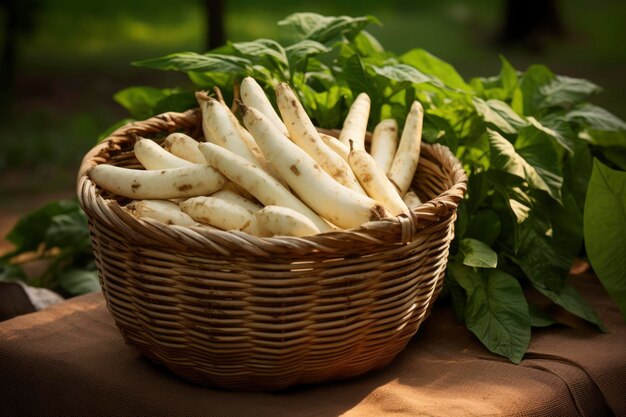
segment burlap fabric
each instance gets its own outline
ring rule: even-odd
[[[616,306],[610,300],[593,277],[587,275],[577,279],[576,285],[596,308],[610,330],[603,335],[581,321],[571,320],[572,327],[560,326],[535,331],[529,351],[519,367],[486,351],[467,330],[455,320],[449,307],[436,307],[404,351],[385,369],[359,378],[316,386],[306,386],[273,393],[242,393],[203,388],[189,384],[140,356],[134,348],[125,345],[108,312],[101,294],[83,296],[40,312],[18,317],[0,324],[0,416],[245,416],[295,417],[300,416],[543,416],[626,416],[626,326]]]

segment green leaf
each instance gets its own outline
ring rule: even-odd
[[[597,106],[590,104],[584,104],[567,113],[565,121],[577,123],[587,129],[587,133],[593,144],[606,147],[610,146],[619,147],[626,147],[626,123],[611,113]]]
[[[164,70],[170,70],[186,72],[194,71],[197,72],[211,72],[244,74],[252,63],[247,59],[235,56],[209,53],[205,54],[200,54],[193,52],[180,52],[161,57],[133,62],[132,65],[142,67]]]
[[[471,88],[463,79],[453,66],[420,48],[410,50],[399,57],[401,63],[410,65],[422,73],[429,75],[443,82],[447,87],[465,91],[471,91]]]
[[[305,39],[313,40],[329,46],[341,41],[343,38],[351,40],[370,23],[381,24],[375,17],[371,16],[352,17],[346,16],[324,16],[314,13],[295,13],[280,21],[278,23],[282,30],[295,41],[299,41]]]
[[[341,125],[345,98],[349,94],[350,90],[344,87],[334,86],[327,91],[317,92],[307,85],[304,84],[299,87],[299,91],[302,97],[302,102],[308,113],[315,122],[317,126],[324,128],[335,128]]]
[[[235,50],[245,57],[254,60],[266,60],[266,62],[274,62],[280,67],[288,67],[288,62],[286,52],[284,48],[276,41],[268,39],[259,39],[249,42],[239,42],[230,44]]]
[[[519,79],[518,74],[514,67],[510,63],[510,62],[501,55],[500,58],[502,65],[499,77],[505,94],[506,98],[510,98],[514,93],[519,83]]]
[[[547,327],[556,323],[552,316],[546,312],[542,310],[537,306],[529,303],[529,311],[531,322],[531,327]]]
[[[493,210],[487,208],[480,211],[471,217],[465,233],[466,237],[477,239],[488,245],[492,245],[498,238],[501,232],[501,221],[497,213]]]
[[[381,67],[374,65],[368,65],[376,74],[387,79],[398,82],[407,82],[415,84],[424,83],[433,81],[433,79],[419,71],[413,67],[405,64],[397,64],[393,65],[388,65]]]
[[[464,256],[463,260],[463,264],[470,267],[487,268],[496,268],[498,258],[497,253],[492,250],[488,245],[478,240],[470,238],[465,238],[460,241],[459,248]]]
[[[133,118],[138,119],[146,119],[155,115],[155,108],[158,102],[159,102],[176,90],[166,89],[160,89],[152,87],[142,86],[137,86],[124,89],[114,94],[114,100],[128,110]]]
[[[554,151],[550,143],[545,144],[537,143],[527,144],[517,153],[513,145],[496,131],[488,129],[488,133],[491,152],[491,166],[496,169],[503,171],[527,181],[531,187],[544,191],[558,201],[560,201],[560,191],[562,184],[562,178],[556,170],[554,159]]]
[[[519,225],[526,221],[530,215],[533,207],[533,201],[526,191],[515,184],[515,182],[502,173],[495,170],[489,170],[487,173],[487,180],[494,186],[496,191],[501,194],[505,201],[516,224]]]
[[[590,262],[603,285],[620,308],[626,320],[626,258],[625,254],[626,242],[626,172],[612,170],[595,159],[588,190],[584,213],[584,230],[585,244]]]
[[[233,83],[236,75],[231,73],[205,72],[196,72],[192,71],[187,74],[193,84],[200,89],[212,90],[214,86],[219,86],[223,94],[228,90],[232,90]]]
[[[353,91],[355,96],[362,92],[370,92],[372,86],[370,82],[368,82],[368,78],[366,74],[360,58],[356,53],[346,60],[342,69],[342,74],[351,90]]]
[[[568,107],[587,99],[590,95],[598,93],[602,90],[600,87],[586,80],[558,75],[548,83],[539,87],[539,92],[543,97],[538,108],[546,108],[554,106]]]
[[[375,37],[368,32],[363,30],[359,33],[355,37],[352,42],[356,51],[360,55],[364,57],[372,57],[377,56],[384,53],[385,51],[383,47]]]
[[[531,65],[521,77],[518,88],[519,92],[515,94],[512,105],[519,114],[528,115],[533,115],[537,114],[545,97],[541,90],[544,85],[548,85],[556,77],[548,68],[543,65]]]
[[[80,207],[76,201],[62,200],[51,202],[23,216],[5,238],[16,246],[15,252],[23,252],[36,250],[40,244],[46,240],[46,235],[53,222],[55,217],[61,215],[71,215],[81,211]]]
[[[570,153],[574,153],[574,146],[575,140],[572,138],[567,136],[556,130],[546,126],[530,115],[526,120],[529,122],[529,126],[525,128],[527,136],[531,134],[544,136],[545,138],[554,142]]]
[[[473,102],[477,112],[485,122],[495,127],[504,133],[508,133],[510,134],[517,133],[519,129],[528,125],[528,123],[514,112],[509,105],[502,101],[493,99],[491,99],[486,101],[474,96]]]
[[[90,235],[88,227],[86,215],[80,210],[75,210],[70,212],[53,216],[50,220],[50,224],[45,233],[43,242],[49,247],[69,248],[89,250],[91,248],[90,239]]]
[[[316,41],[305,39],[287,47],[285,50],[290,67],[295,68],[297,67],[308,58],[314,56],[330,52],[332,49]]]
[[[26,281],[28,278],[26,274],[20,265],[15,265],[8,262],[1,258],[0,259],[0,281],[12,281],[19,280]]]
[[[530,342],[531,326],[528,306],[519,282],[512,276],[504,272],[496,270],[486,270],[481,276],[481,283],[470,293],[465,312],[466,324],[469,330],[473,332],[489,350],[497,354],[508,357],[514,363],[520,363]]]
[[[587,103],[576,108],[567,113],[566,118],[567,121],[581,123],[592,130],[605,131],[622,131],[626,130],[626,123],[611,113],[604,109],[594,105]]]
[[[132,118],[125,118],[121,120],[120,120],[109,127],[99,135],[97,139],[97,143],[98,143],[107,138],[115,131],[121,127],[126,125],[134,121],[136,121],[136,119]]]
[[[560,255],[552,244],[548,236],[541,234],[530,224],[523,228],[520,247],[517,254],[510,258],[521,268],[532,284],[536,288],[544,295],[557,304],[574,314],[596,325],[600,330],[605,330],[604,325],[594,310],[569,283],[568,273],[572,260]]]
[[[183,112],[190,109],[195,108],[198,106],[197,100],[193,92],[182,92],[173,94],[167,96],[162,99],[154,106],[154,114],[161,114],[167,112]]]
[[[58,281],[61,288],[71,295],[76,296],[101,290],[100,287],[97,270],[75,269],[73,268],[62,271],[58,274]]]

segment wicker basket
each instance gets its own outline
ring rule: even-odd
[[[412,217],[405,216],[368,223],[357,229],[306,237],[257,238],[242,232],[229,232],[171,226],[148,220],[138,220],[121,209],[124,199],[104,192],[93,184],[87,174],[91,167],[105,162],[128,167],[141,167],[134,157],[132,133],[157,138],[176,130],[198,136],[199,116],[197,110],[184,113],[168,113],[120,128],[86,155],[80,168],[77,191],[80,202],[89,219],[93,247],[103,291],[110,311],[126,342],[137,347],[142,353],[186,379],[206,385],[241,390],[277,390],[296,384],[320,382],[351,377],[385,366],[402,350],[427,315],[441,288],[450,243],[453,238],[457,206],[465,191],[466,176],[463,169],[446,147],[424,144],[413,187],[425,203],[413,210]]]

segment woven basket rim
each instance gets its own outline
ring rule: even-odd
[[[190,129],[198,125],[200,114],[199,109],[192,109],[185,112],[167,112],[142,121],[131,122],[117,129],[86,153],[78,171],[77,194],[80,205],[90,218],[95,218],[110,225],[113,230],[122,231],[128,236],[136,234],[153,241],[170,245],[215,250],[225,255],[230,255],[244,251],[257,256],[270,256],[277,253],[336,252],[339,241],[342,248],[347,240],[361,245],[366,244],[382,245],[410,243],[420,229],[438,223],[455,212],[466,190],[467,176],[461,164],[447,147],[439,144],[422,143],[422,154],[433,154],[441,167],[448,163],[453,185],[447,190],[412,210],[410,217],[404,214],[366,223],[357,228],[328,232],[312,236],[300,237],[257,237],[241,231],[224,231],[215,229],[169,225],[150,219],[139,219],[124,210],[115,200],[103,198],[98,192],[98,188],[89,177],[89,171],[96,165],[107,162],[108,153],[121,150],[120,144],[128,142],[133,134],[146,135],[152,133],[171,133],[185,127]],[[230,245],[234,250],[228,251]]]

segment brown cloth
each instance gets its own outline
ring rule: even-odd
[[[189,384],[139,355],[134,348],[124,343],[107,310],[101,293],[83,296],[40,312],[18,317],[0,324],[0,416],[209,416],[242,417],[251,416],[293,417],[358,416],[594,416],[626,416],[626,326],[617,308],[593,277],[587,276],[576,285],[595,307],[609,329],[609,333],[603,334],[577,320],[572,327],[558,326],[534,331],[529,352],[519,366],[490,353],[455,319],[449,307],[438,306],[403,352],[385,369],[354,379],[315,386],[298,387],[275,393],[243,393],[204,388]]]

